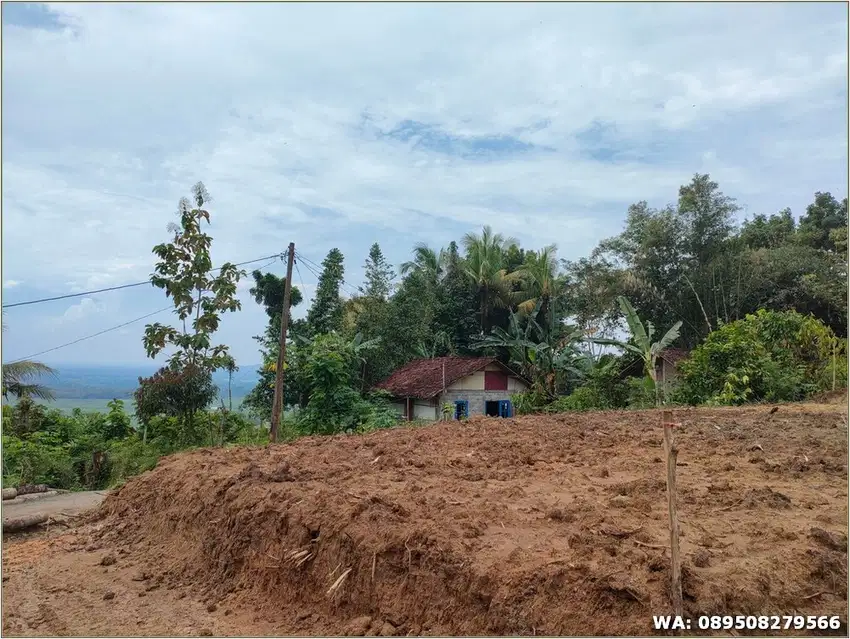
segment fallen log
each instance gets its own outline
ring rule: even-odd
[[[48,492],[52,490],[48,485],[44,484],[27,484],[16,487],[17,495],[24,495],[38,493],[43,493]]]
[[[19,495],[13,500],[10,500],[5,504],[6,506],[14,504],[23,503],[34,500],[56,496],[60,493],[56,491],[51,491],[47,492]]]
[[[16,499],[17,495],[17,490],[14,488],[2,488],[2,500]]]
[[[47,514],[35,514],[16,518],[4,519],[2,523],[2,533],[21,531],[47,522],[49,517]]]

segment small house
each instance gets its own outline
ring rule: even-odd
[[[690,353],[686,349],[668,348],[660,353],[656,361],[656,378],[659,386],[665,394],[670,392],[677,381],[678,375],[678,363],[687,357]]]
[[[527,382],[493,357],[470,357],[448,356],[438,358],[413,360],[374,387],[387,392],[393,397],[393,404],[406,419],[436,420],[441,418],[443,405],[450,404],[452,412],[450,416],[455,419],[477,414],[494,416],[509,417],[514,414],[510,399],[512,394],[526,391],[529,386]]]

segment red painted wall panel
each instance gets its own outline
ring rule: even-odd
[[[485,390],[490,391],[507,390],[508,386],[508,378],[505,373],[498,371],[485,371]]]

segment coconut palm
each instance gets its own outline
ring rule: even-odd
[[[540,252],[528,252],[525,261],[517,270],[507,276],[509,280],[520,284],[521,290],[513,295],[518,304],[517,309],[525,315],[531,312],[540,301],[539,313],[535,318],[547,331],[554,332],[555,314],[555,302],[563,285],[563,280],[558,273],[557,249],[554,244],[543,248]]]
[[[2,388],[0,392],[7,401],[11,395],[16,398],[29,397],[34,397],[51,401],[54,397],[49,388],[35,382],[40,377],[44,375],[55,375],[57,371],[42,363],[29,360],[22,360],[2,365]],[[6,331],[6,324],[2,323],[2,332]]]
[[[446,262],[446,252],[443,248],[438,253],[432,249],[425,243],[417,243],[413,248],[414,259],[403,263],[400,268],[402,276],[417,271],[426,276],[426,281],[433,283],[438,283],[444,273]]]
[[[652,341],[655,334],[655,329],[652,323],[648,321],[644,324],[631,304],[623,295],[617,298],[630,330],[631,336],[631,343],[612,339],[593,339],[595,343],[603,345],[612,345],[632,352],[640,356],[644,363],[646,372],[652,381],[655,388],[656,405],[660,405],[661,399],[657,382],[656,367],[657,357],[679,337],[679,331],[682,325],[681,321],[676,322],[657,343]]]
[[[504,268],[504,253],[508,248],[517,244],[514,238],[506,238],[501,234],[493,232],[491,226],[484,226],[480,236],[473,233],[466,233],[462,241],[466,251],[466,258],[463,264],[463,272],[477,285],[480,308],[480,325],[483,334],[488,330],[488,320],[491,309],[495,307],[508,307],[512,300],[511,282]]]
[[[44,375],[55,375],[57,371],[42,363],[29,360],[23,360],[8,364],[2,365],[2,396],[8,400],[10,396],[17,398],[26,397],[34,397],[47,400],[55,399],[49,388],[34,381]]]

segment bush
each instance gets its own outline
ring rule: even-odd
[[[512,405],[516,414],[519,415],[536,413],[544,410],[547,404],[548,398],[545,393],[538,390],[530,390],[525,392],[512,395],[511,398]],[[450,415],[454,412],[452,408]]]
[[[654,408],[656,404],[655,386],[650,378],[646,377],[635,377],[629,379],[627,383],[627,407],[631,409],[641,409]]]
[[[780,312],[761,310],[756,313],[718,328],[680,364],[681,382],[674,396],[674,400],[690,404],[736,405],[754,401],[798,401],[816,392],[831,389],[833,366],[833,345],[836,353],[836,382],[843,387],[847,382],[846,340],[838,340],[829,328],[817,319],[791,311]]]

